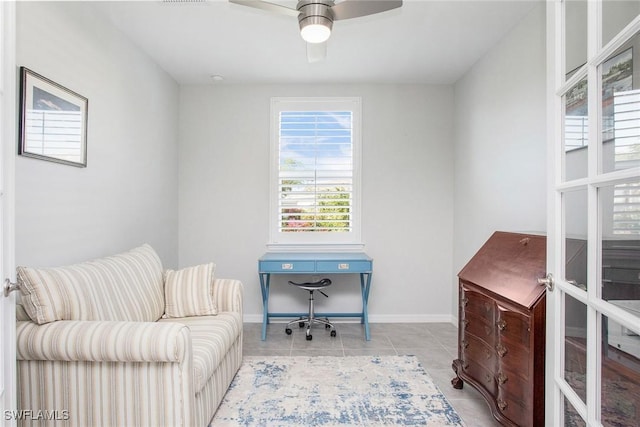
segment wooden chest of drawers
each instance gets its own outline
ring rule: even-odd
[[[542,236],[500,232],[496,232],[469,262],[459,274],[459,325],[458,358],[452,363],[456,376],[452,381],[454,388],[462,388],[464,381],[476,388],[488,402],[495,418],[505,426],[544,426],[544,369],[545,347],[545,287],[537,284],[537,277],[545,277],[546,251],[546,238]]]

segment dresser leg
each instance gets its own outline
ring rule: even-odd
[[[453,371],[456,373],[456,377],[454,377],[451,381],[451,383],[454,389],[463,389],[464,382],[463,381],[458,375],[458,363],[457,365],[458,360],[454,360],[452,367]]]
[[[451,381],[451,383],[454,389],[462,389],[464,384],[463,380],[456,376]]]

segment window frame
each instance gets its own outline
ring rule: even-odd
[[[364,246],[361,240],[361,159],[362,147],[361,133],[362,119],[362,102],[360,97],[272,97],[271,100],[270,117],[270,162],[269,166],[270,180],[269,211],[269,240],[267,244],[268,249],[272,251],[293,251],[297,250],[316,251],[346,251],[361,250]],[[280,216],[279,211],[279,172],[280,150],[280,113],[286,111],[352,111],[352,165],[353,181],[351,214],[352,228],[351,232],[312,232],[288,233],[279,231]]]

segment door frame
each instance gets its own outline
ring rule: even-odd
[[[17,87],[16,48],[16,5],[14,1],[1,1],[0,6],[0,49],[1,53],[0,62],[0,113],[0,137],[2,141],[0,145],[0,262],[0,280],[9,279],[15,282],[15,180]],[[2,346],[2,409],[2,426],[16,426],[17,416],[5,411],[17,411],[16,360],[16,335],[15,292],[6,297],[2,292],[0,306]]]

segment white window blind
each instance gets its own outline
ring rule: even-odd
[[[359,116],[359,99],[312,98],[303,100],[276,98],[272,107],[272,117],[274,128],[272,146],[272,243],[327,244],[355,243],[359,238],[358,210]]]

